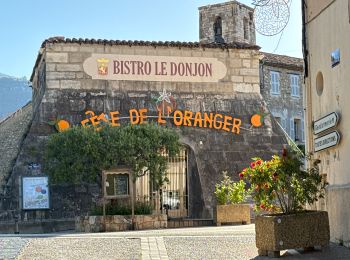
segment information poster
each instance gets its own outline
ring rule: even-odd
[[[129,175],[127,174],[117,174],[115,178],[115,183],[116,195],[127,195],[129,194],[128,189],[128,185],[129,185],[128,181]]]
[[[45,209],[49,209],[49,198],[48,177],[46,176],[42,176],[40,177],[23,177],[22,180],[22,194],[23,208],[24,210]]]

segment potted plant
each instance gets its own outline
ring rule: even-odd
[[[240,177],[250,182],[253,189],[252,197],[255,202],[255,209],[269,212],[269,214],[258,215],[255,220],[256,238],[256,245],[258,249],[259,255],[268,255],[274,257],[278,257],[281,250],[297,248],[310,248],[316,246],[328,246],[330,237],[329,228],[328,212],[322,211],[309,211],[305,210],[305,204],[311,204],[324,196],[325,187],[326,183],[322,183],[322,179],[319,173],[317,165],[318,161],[312,164],[312,167],[308,169],[303,169],[303,158],[294,152],[284,149],[281,157],[277,156],[273,156],[271,160],[265,161],[260,158],[254,158],[249,167],[245,169],[240,173]]]
[[[216,197],[217,201],[217,205],[214,212],[214,223],[219,226],[223,223],[233,224],[236,223],[246,224],[251,222],[250,217],[250,204],[240,204],[245,201],[247,196],[250,192],[245,189],[246,183],[242,180],[236,182],[232,181],[225,170],[223,173],[223,179],[220,183],[216,184],[214,193]]]

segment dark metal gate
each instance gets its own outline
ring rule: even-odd
[[[188,162],[188,156],[187,149],[183,148],[176,157],[171,157],[164,155],[168,157],[168,162],[167,177],[170,181],[164,184],[159,190],[154,190],[152,183],[148,175],[143,176],[136,181],[136,195],[137,201],[148,202],[152,205],[153,211],[155,213],[166,213],[171,218],[179,218],[188,216],[188,180],[187,176]]]

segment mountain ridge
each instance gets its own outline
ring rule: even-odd
[[[31,100],[32,94],[32,90],[28,81],[25,77],[20,78],[8,75],[0,72],[0,120],[3,119],[9,115],[25,105]]]

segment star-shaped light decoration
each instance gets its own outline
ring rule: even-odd
[[[169,114],[175,110],[176,106],[176,102],[174,98],[171,94],[172,93],[167,93],[165,89],[164,88],[162,92],[159,92],[160,96],[158,97],[156,102],[157,110],[163,114],[163,115],[167,114],[169,117]]]
[[[165,101],[169,103],[171,102],[170,99],[171,93],[167,93],[165,89],[164,88],[162,92],[159,92],[160,96],[158,97],[157,102],[160,102]]]

